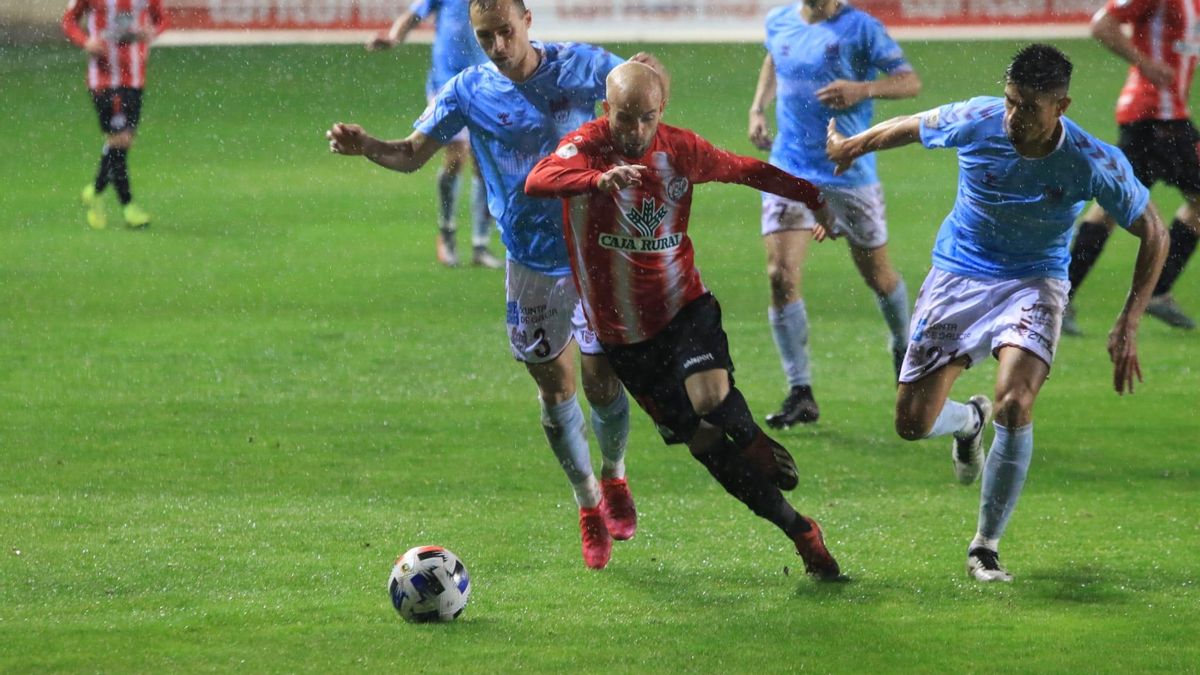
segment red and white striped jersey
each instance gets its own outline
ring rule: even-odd
[[[526,180],[527,195],[564,198],[564,231],[573,275],[587,318],[603,344],[631,344],[648,340],[663,330],[681,309],[707,291],[694,264],[694,248],[687,233],[694,184],[715,181],[744,184],[819,208],[824,205],[819,190],[808,182],[758,160],[718,149],[691,131],[660,124],[648,151],[640,158],[623,158],[614,148],[607,117],[587,123],[562,139],[556,152],[538,162]],[[641,185],[614,192],[601,192],[595,188],[603,172],[622,164],[646,165]]]
[[[1132,26],[1132,42],[1138,51],[1171,67],[1175,73],[1175,78],[1169,89],[1160,89],[1143,76],[1136,67],[1130,67],[1128,76],[1117,102],[1116,115],[1118,124],[1127,124],[1139,121],[1187,119],[1190,115],[1188,104],[1192,79],[1200,52],[1200,0],[1108,0],[1105,11],[1119,21]]]
[[[132,38],[136,32],[150,31],[156,36],[166,28],[162,0],[71,0],[62,20],[63,31],[71,42],[82,48],[89,38],[96,38],[104,42],[105,54],[99,57],[91,55],[88,66],[88,87],[92,90],[126,87],[139,89],[144,88],[148,41]],[[86,34],[79,25],[84,18],[87,23]]]

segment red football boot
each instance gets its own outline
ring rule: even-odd
[[[610,560],[612,548],[612,538],[604,521],[600,505],[592,508],[580,508],[580,525],[583,557],[586,566],[592,569],[603,569]]]
[[[602,479],[600,484],[603,497],[600,506],[607,528],[613,539],[622,541],[631,539],[635,535],[637,524],[637,512],[626,479],[622,478]]]
[[[820,580],[831,581],[841,579],[840,567],[826,547],[821,528],[815,520],[806,516],[800,516],[811,528],[807,531],[796,534],[793,539],[797,551],[805,564],[806,573]]]

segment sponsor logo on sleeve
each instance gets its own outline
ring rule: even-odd
[[[939,109],[935,109],[928,111],[922,115],[922,122],[924,126],[930,129],[939,129],[941,124],[940,113]]]
[[[568,143],[559,147],[555,154],[562,159],[570,159],[578,154],[578,147],[573,143]]]

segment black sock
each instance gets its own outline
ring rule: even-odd
[[[109,152],[110,170],[110,178],[118,194],[119,199],[122,204],[127,204],[132,200],[127,162],[127,149],[121,148],[110,148]]]
[[[1084,221],[1080,223],[1071,251],[1071,257],[1068,273],[1071,286],[1068,297],[1073,298],[1076,291],[1097,261],[1111,233],[1104,222],[1096,223]]]
[[[97,194],[101,193],[107,186],[109,182],[111,149],[105,144],[100,160],[98,171],[94,181],[94,188]]]
[[[1160,277],[1153,292],[1155,296],[1170,293],[1171,289],[1197,247],[1198,234],[1178,219],[1174,219],[1170,229],[1170,247]]]
[[[785,499],[779,489],[753,468],[732,443],[727,441],[711,452],[693,455],[725,489],[730,494],[747,506],[752,512],[774,524],[790,536],[797,532],[808,529],[808,525]]]
[[[704,421],[723,430],[739,449],[743,449],[749,446],[762,431],[756,423],[741,392],[735,387],[731,387],[730,392],[718,407],[702,417]]]

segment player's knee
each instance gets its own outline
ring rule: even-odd
[[[109,134],[106,140],[107,144],[110,148],[123,149],[127,149],[131,147],[133,143],[133,135],[127,131]]]
[[[695,412],[698,416],[703,417],[711,413],[721,405],[728,394],[715,388],[711,388],[689,393],[689,397]]]
[[[600,378],[583,381],[583,387],[584,394],[589,403],[599,406],[606,406],[614,402],[617,398],[622,388],[620,382],[615,376],[610,378]]]
[[[895,431],[904,440],[913,441],[922,439],[927,437],[932,428],[932,423],[917,411],[897,405],[894,422]]]
[[[994,418],[997,423],[1010,428],[1027,425],[1032,419],[1032,411],[1034,400],[1034,393],[1027,389],[1013,389],[998,396],[996,401]]]

